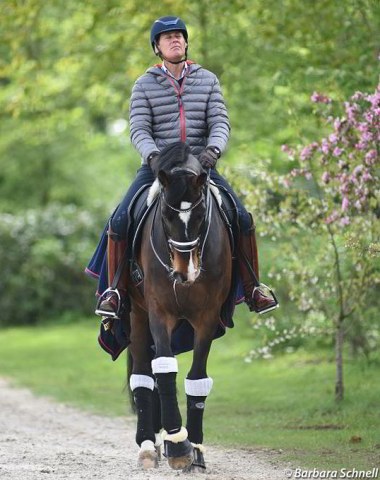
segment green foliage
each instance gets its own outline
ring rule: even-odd
[[[0,325],[32,324],[44,318],[61,315],[63,311],[70,308],[79,312],[90,312],[94,305],[94,285],[85,279],[83,273],[102,225],[96,216],[99,212],[89,212],[72,205],[51,204],[48,208],[41,210],[28,210],[22,215],[0,214],[0,262],[2,266],[2,275],[0,281],[0,308],[2,312],[0,319]]]

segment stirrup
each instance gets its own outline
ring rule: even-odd
[[[117,288],[116,289],[109,287],[102,294],[99,298],[97,304],[95,311],[95,314],[102,317],[113,319],[120,319],[120,313],[122,305],[121,295],[120,294]],[[116,294],[117,298],[117,307],[115,312],[101,309],[100,306],[103,301],[106,300],[109,293],[113,293]]]
[[[274,305],[266,307],[260,308],[256,307],[255,303],[253,301],[253,307],[255,312],[261,315],[269,312],[278,308],[279,307],[279,303],[275,294],[273,290],[265,284],[263,283],[258,284],[260,285],[255,286],[255,287],[252,293],[252,300],[257,289],[263,293],[262,288],[265,288],[269,293],[272,297],[275,303]]]

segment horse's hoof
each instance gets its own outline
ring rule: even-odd
[[[142,444],[138,456],[138,465],[142,467],[145,470],[159,467],[158,466],[158,455],[155,447],[153,442],[149,440],[145,440]]]
[[[171,468],[175,470],[185,470],[185,469],[190,467],[193,461],[193,456],[192,454],[181,457],[172,457],[168,458],[168,463]]]
[[[154,468],[158,468],[158,456],[156,452],[156,451],[149,450],[145,450],[140,452],[139,451],[138,462],[139,466],[140,466],[145,470],[151,469]]]
[[[203,452],[198,446],[194,446],[193,455],[193,463],[189,466],[184,469],[184,473],[206,473],[206,467],[204,459]]]
[[[175,470],[182,470],[188,467],[193,463],[194,457],[193,451],[193,447],[189,440],[185,439],[184,441],[176,443],[169,441],[164,441],[165,453],[166,458],[167,456],[169,466]]]

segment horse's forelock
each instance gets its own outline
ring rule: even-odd
[[[177,142],[170,144],[162,150],[152,166],[153,171],[157,175],[160,170],[162,170],[168,174],[175,173],[175,170],[192,170],[197,175],[201,173],[202,167],[196,158],[191,154],[189,146],[185,143],[181,142]]]

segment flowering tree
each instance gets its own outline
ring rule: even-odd
[[[379,264],[380,250],[380,195],[379,184],[380,148],[380,85],[373,94],[356,93],[343,106],[343,115],[334,114],[335,103],[328,97],[315,92],[311,97],[319,114],[323,113],[329,134],[320,140],[293,148],[284,144],[282,148],[296,167],[283,176],[265,174],[262,183],[256,179],[255,211],[260,211],[260,224],[266,223],[266,234],[288,240],[279,255],[281,265],[282,285],[286,277],[288,296],[304,314],[305,321],[314,323],[314,327],[320,328],[321,319],[330,319],[335,330],[336,381],[335,393],[337,400],[341,400],[344,394],[343,373],[343,346],[345,333],[355,335],[366,327],[373,331],[371,320],[375,318],[376,291],[380,282]],[[294,328],[281,337],[286,338],[295,334]],[[304,336],[306,326],[299,330]]]

